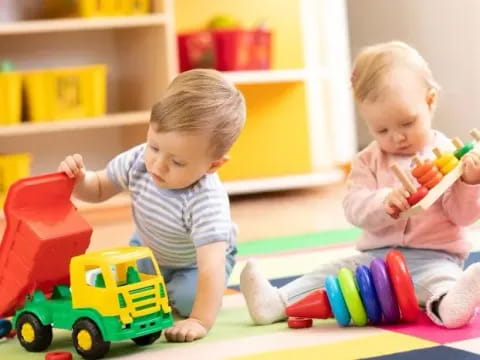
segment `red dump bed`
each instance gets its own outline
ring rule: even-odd
[[[51,293],[54,286],[60,284],[69,284],[69,265],[71,257],[85,253],[89,245],[92,228],[79,214],[70,200],[74,182],[63,173],[53,173],[23,179],[11,186],[8,192],[4,208],[6,220],[6,226],[0,246],[0,318],[12,315],[16,309],[22,305],[26,295],[38,289],[43,291],[48,297]]]

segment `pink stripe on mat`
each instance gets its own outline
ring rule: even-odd
[[[468,339],[476,338],[480,336],[480,316],[477,315],[470,324],[458,329],[449,329],[435,325],[426,315],[425,313],[422,313],[421,317],[416,323],[408,324],[401,324],[382,326],[380,328],[422,338],[428,340],[442,344],[445,344]]]

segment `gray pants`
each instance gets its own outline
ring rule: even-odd
[[[407,265],[414,284],[415,290],[418,300],[420,306],[427,308],[427,313],[434,322],[441,324],[441,321],[432,311],[433,304],[444,295],[446,294],[463,272],[463,261],[459,258],[453,255],[441,251],[404,248],[396,248],[401,251],[407,261]],[[355,272],[356,268],[361,265],[370,265],[371,261],[376,257],[381,257],[385,259],[386,253],[392,248],[380,248],[359,253],[359,254],[322,265],[310,273],[303,276],[291,282],[279,289],[281,296],[288,305],[298,300],[314,290],[324,287],[325,278],[329,275],[336,275],[341,267],[345,267]]]

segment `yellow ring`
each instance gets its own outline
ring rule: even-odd
[[[452,159],[452,160],[443,167],[442,166],[441,172],[445,175],[449,173],[451,171],[457,166],[458,162],[455,157],[455,160]]]

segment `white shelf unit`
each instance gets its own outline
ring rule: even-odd
[[[108,67],[108,113],[103,117],[40,123],[24,123],[13,126],[0,127],[0,152],[29,152],[33,154],[32,174],[36,174],[55,170],[60,160],[67,154],[74,152],[82,153],[89,168],[103,167],[110,158],[121,151],[143,141],[151,105],[157,101],[170,81],[177,74],[176,45],[174,22],[174,0],[154,0],[153,13],[149,15],[112,18],[70,19],[28,21],[0,24],[0,59],[10,59],[18,69],[25,69],[98,63],[106,63]],[[226,76],[236,84],[247,85],[303,82],[306,90],[306,110],[309,120],[309,138],[313,172],[302,174],[285,174],[281,176],[233,180],[224,183],[230,194],[238,194],[318,186],[341,181],[344,174],[337,164],[349,162],[356,148],[353,110],[348,80],[350,71],[345,0],[297,0],[300,2],[304,67],[299,69],[286,69],[225,72]],[[123,206],[129,203],[129,197],[121,195],[104,204],[87,205],[80,202],[80,207],[96,207]]]
[[[160,97],[170,82],[178,72],[174,20],[174,0],[152,0],[152,13],[144,15],[96,18],[76,18],[21,21],[0,24],[0,59],[9,59],[17,70],[23,70],[98,64],[107,64],[107,115],[94,118],[32,123],[26,122],[15,125],[0,127],[0,153],[28,152],[32,154],[32,174],[55,171],[60,160],[69,153],[82,153],[89,168],[102,168],[112,156],[144,140],[151,107]]]

